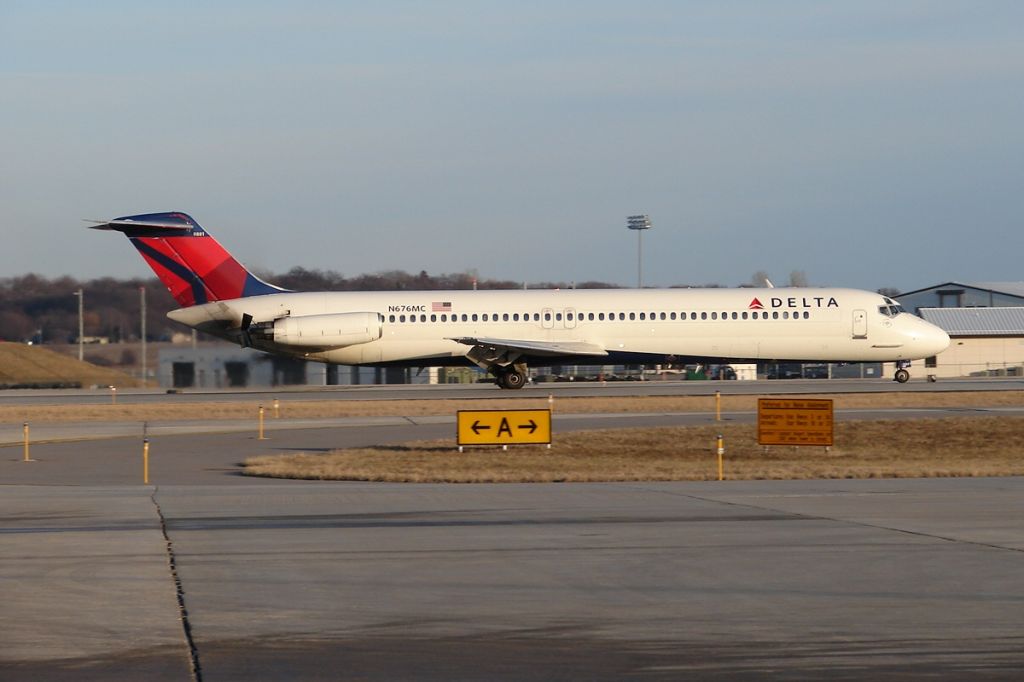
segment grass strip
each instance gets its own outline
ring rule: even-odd
[[[44,423],[67,422],[209,420],[256,419],[259,405],[264,406],[268,420],[273,419],[273,399],[221,402],[175,402],[174,396],[168,396],[165,402],[132,404],[52,405],[0,405],[0,423]],[[494,398],[398,400],[289,400],[286,395],[280,396],[280,419],[394,416],[421,416],[454,415],[459,409],[547,409],[549,405],[547,396],[509,398],[496,388]],[[950,392],[903,392],[799,395],[779,395],[766,392],[760,395],[722,395],[722,410],[727,411],[756,411],[758,397],[832,398],[836,409],[934,408],[957,407],[1005,407],[1024,406],[1024,391]],[[715,396],[643,396],[609,397],[590,397],[556,398],[553,412],[561,414],[714,412]]]
[[[551,450],[538,446],[517,446],[503,452],[500,448],[476,448],[458,454],[454,440],[427,441],[378,447],[340,450],[320,454],[302,453],[254,457],[244,462],[243,473],[248,475],[313,480],[473,483],[715,480],[717,476],[716,434],[723,433],[725,444],[725,479],[820,479],[1024,475],[1024,417],[998,417],[962,417],[915,421],[897,420],[843,422],[835,425],[836,447],[763,447],[757,444],[755,424],[580,431],[558,436]]]

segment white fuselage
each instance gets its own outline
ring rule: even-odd
[[[168,314],[173,319],[221,337],[237,340],[243,314],[251,315],[256,324],[317,315],[372,312],[380,315],[379,339],[342,347],[296,347],[269,342],[253,343],[259,349],[340,364],[400,363],[423,366],[465,364],[471,346],[453,339],[475,338],[551,343],[575,343],[605,350],[594,355],[595,362],[659,362],[665,358],[830,361],[890,361],[918,359],[935,355],[947,347],[950,339],[941,329],[895,308],[892,301],[877,293],[848,289],[775,288],[771,289],[662,289],[432,291],[284,293],[236,299],[180,309]],[[528,352],[521,355],[534,364],[558,364],[559,359],[549,353],[534,357]]]

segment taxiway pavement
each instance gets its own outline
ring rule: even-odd
[[[293,482],[227,486],[19,486],[5,488],[0,499],[0,581],[6,586],[0,612],[7,623],[0,672],[4,679],[115,679],[188,680],[194,663],[202,680],[301,679],[305,680],[768,679],[1017,679],[1024,664],[1024,478],[852,481],[511,485],[409,485]]]

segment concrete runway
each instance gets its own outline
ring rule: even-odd
[[[155,425],[151,434],[152,486],[141,485],[141,436],[136,425],[69,425],[62,437],[107,428],[104,439],[33,445],[34,462],[22,463],[20,447],[0,448],[0,616],[6,625],[0,653],[0,679],[227,680],[297,679],[561,680],[790,679],[1019,679],[1024,656],[1024,478],[624,484],[412,485],[276,481],[241,477],[236,462],[255,452],[306,450],[451,435],[450,417],[379,422],[347,420],[271,426],[267,442],[245,432],[200,433],[198,423]],[[709,415],[556,416],[556,430],[601,425],[707,421]]]

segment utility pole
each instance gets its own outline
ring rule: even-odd
[[[141,320],[141,362],[143,387],[146,382],[147,368],[146,339],[146,291],[144,286],[139,288],[140,294]]]
[[[84,295],[83,289],[79,288],[74,294],[78,299],[78,359],[80,362],[84,360]]]
[[[638,279],[637,288],[643,288],[642,263],[642,235],[644,230],[651,229],[652,225],[651,221],[648,215],[644,214],[642,215],[627,216],[627,228],[636,231],[638,236],[638,253],[637,257]]]

